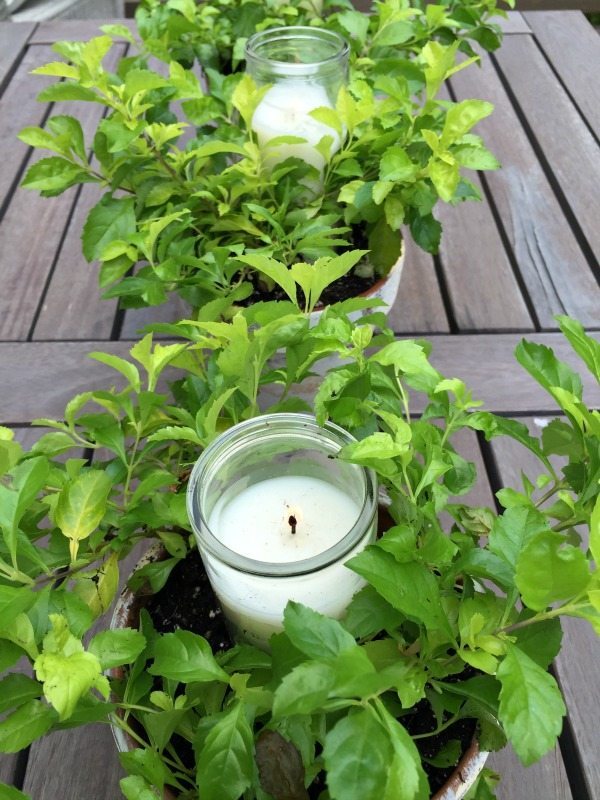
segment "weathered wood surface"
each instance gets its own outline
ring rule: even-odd
[[[102,363],[87,357],[90,352],[101,351],[126,357],[133,341],[76,341],[0,343],[0,361],[4,376],[0,386],[0,423],[25,424],[39,417],[61,418],[66,402],[75,394],[88,389],[108,389],[114,385],[118,387],[124,382],[122,376]],[[431,362],[447,377],[460,377],[472,389],[474,397],[483,401],[487,409],[503,414],[552,413],[556,411],[555,403],[514,360],[513,352],[521,337],[514,334],[495,335],[431,336],[433,347]],[[580,364],[560,334],[534,334],[526,338],[553,348],[558,357],[578,369]],[[591,377],[583,374],[585,397],[589,405],[600,406],[600,390]],[[413,409],[416,413],[423,408],[423,397],[416,397]]]
[[[451,81],[452,98],[482,97],[495,103],[497,111],[477,128],[504,167],[474,180],[482,185],[484,202],[439,212],[445,226],[442,252],[434,259],[409,243],[399,296],[389,319],[399,335],[425,335],[433,341],[433,362],[445,375],[462,377],[489,409],[522,417],[555,413],[554,403],[515,362],[512,353],[521,336],[552,346],[559,357],[581,368],[558,333],[554,315],[566,312],[580,319],[588,329],[600,331],[600,231],[597,208],[600,167],[598,135],[600,128],[600,37],[579,12],[511,12],[502,26],[506,34],[503,48],[492,58],[485,56],[481,67],[459,72]],[[141,328],[151,321],[177,319],[188,312],[177,298],[162,307],[118,312],[116,302],[100,300],[96,265],[88,265],[82,257],[79,238],[84,219],[98,197],[98,189],[90,185],[50,200],[16,188],[34,154],[15,137],[22,126],[43,124],[49,114],[72,113],[73,104],[50,105],[35,103],[35,96],[49,79],[29,75],[31,69],[55,57],[49,46],[60,39],[85,39],[98,34],[102,21],[69,21],[30,25],[0,24],[0,140],[3,144],[0,183],[0,424],[25,425],[38,416],[60,417],[67,401],[79,391],[123,384],[120,375],[85,356],[94,349],[125,355]],[[579,620],[565,625],[567,649],[554,666],[568,705],[569,724],[561,746],[536,765],[525,770],[509,750],[492,756],[489,764],[504,773],[499,800],[595,800],[600,797],[597,721],[600,710],[600,677],[589,665],[598,664],[598,643]],[[99,726],[56,734],[31,748],[30,754],[0,758],[0,780],[15,781],[36,800],[108,800],[119,796],[120,765],[107,727]],[[531,467],[527,453],[505,442],[481,443],[471,431],[461,434],[460,449],[476,463],[480,480],[468,499],[477,504],[493,505],[493,492],[520,479],[520,469]],[[43,429],[26,428],[17,430],[18,439],[29,447]],[[584,391],[588,405],[600,405],[600,390],[589,380]],[[91,106],[83,110],[88,135],[96,127],[99,112]],[[598,6],[598,0],[573,0],[579,7],[584,1]]]

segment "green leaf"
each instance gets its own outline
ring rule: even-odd
[[[457,162],[450,164],[445,160],[433,158],[428,165],[428,174],[440,197],[445,202],[450,202],[453,198],[459,183],[460,177],[459,168]]]
[[[284,264],[266,256],[255,254],[237,256],[239,260],[264,274],[276,283],[282,288],[293,303],[297,303],[296,294],[296,284],[291,272]]]
[[[83,162],[87,162],[87,155],[85,147],[83,130],[80,121],[74,117],[66,115],[59,115],[50,118],[47,123],[48,128],[52,131],[59,141],[63,143],[65,152],[73,151]]]
[[[592,374],[600,381],[600,343],[590,336],[586,334],[581,323],[566,316],[556,316],[561,330],[575,351],[585,363]]]
[[[397,562],[393,555],[377,546],[368,546],[365,550],[349,560],[346,565],[367,580],[385,600],[412,620],[423,624],[429,629],[449,631],[446,617],[441,611],[441,603],[438,583],[433,575],[425,566],[415,561],[403,563]]]
[[[38,679],[43,682],[44,696],[58,712],[61,721],[69,718],[75,709],[79,700],[92,688],[97,688],[107,699],[109,691],[108,681],[102,674],[100,662],[93,654],[84,651],[82,643],[70,633],[65,618],[51,613],[50,618],[52,629],[45,637],[43,651],[35,660],[34,666]]]
[[[23,656],[23,650],[21,647],[6,639],[0,639],[1,643],[0,648],[0,673],[12,666]]]
[[[31,800],[30,796],[25,794],[13,786],[5,785],[7,784],[0,783],[0,800]]]
[[[360,710],[341,719],[327,734],[323,751],[329,791],[333,800],[380,800],[385,794],[389,765],[394,753],[388,733],[381,723],[368,710]],[[402,798],[412,798],[411,794],[404,794]]]
[[[554,746],[562,725],[562,718],[566,711],[559,689],[554,678],[537,664],[517,647],[509,646],[507,654],[499,666],[497,676],[502,686],[500,694],[499,717],[517,754],[523,763],[527,766],[535,762]]]
[[[136,232],[136,221],[133,198],[114,198],[106,193],[101,200],[90,212],[85,223],[82,234],[82,243],[84,256],[89,262],[100,259],[105,248],[114,240],[126,240]]]
[[[590,536],[589,543],[590,551],[598,569],[600,569],[600,496],[597,496],[595,504],[590,519]]]
[[[139,372],[136,366],[127,360],[112,354],[101,352],[91,352],[89,357],[114,369],[121,373],[127,380],[133,389],[138,393],[141,389],[141,385]]]
[[[56,721],[56,713],[51,707],[39,700],[31,700],[0,722],[0,753],[15,753],[30,745],[34,741],[44,736]]]
[[[409,21],[399,20],[383,25],[373,39],[373,45],[382,46],[394,46],[402,44],[410,39],[414,34],[414,25]]]
[[[203,637],[188,631],[180,630],[175,632],[163,635],[154,643],[154,663],[148,670],[149,674],[157,675],[185,683],[196,682],[206,683],[212,681],[229,682],[229,676],[216,662],[209,644]]]
[[[144,649],[146,642],[143,634],[138,631],[127,628],[103,631],[92,638],[88,646],[88,651],[96,656],[104,670],[120,665],[132,663]]]
[[[18,527],[22,517],[33,503],[38,493],[43,487],[49,473],[49,463],[45,457],[40,456],[26,461],[15,466],[12,471],[13,483],[13,489],[0,484],[0,527],[14,565],[17,561],[17,541]]]
[[[379,179],[382,181],[398,182],[409,181],[415,177],[419,170],[419,166],[412,162],[405,149],[397,145],[394,145],[386,150],[382,157],[380,162]]]
[[[553,602],[570,598],[585,590],[590,581],[589,564],[582,550],[565,542],[565,537],[549,530],[533,537],[520,553],[516,566],[516,583],[525,604],[534,611],[542,611]]]
[[[310,714],[322,707],[334,686],[336,676],[334,670],[331,666],[315,661],[300,664],[285,676],[275,691],[273,709],[273,716],[277,718],[300,714]]]
[[[38,161],[29,168],[21,185],[26,188],[37,190],[48,195],[54,195],[59,194],[77,183],[82,183],[93,179],[79,166],[59,156],[52,156]]]
[[[111,481],[107,474],[98,470],[89,470],[79,475],[73,482],[65,484],[60,493],[55,511],[55,520],[62,533],[70,540],[70,548],[72,562],[76,557],[80,541],[88,537],[99,525],[106,511],[108,496],[112,487]]]
[[[36,68],[31,71],[31,74],[39,75],[43,75],[76,79],[79,77],[79,72],[78,68],[61,61],[51,62],[47,64]]]
[[[12,673],[0,681],[0,713],[12,708],[16,708],[33,699],[38,698],[42,695],[42,686],[36,681],[23,674],[16,673]]]
[[[162,793],[157,792],[145,779],[137,775],[130,775],[120,780],[120,787],[126,800],[159,800],[163,797]]]
[[[447,147],[461,138],[478,122],[491,114],[494,108],[493,104],[482,100],[468,99],[452,105],[447,112],[441,139],[441,143],[442,147]]]
[[[289,601],[284,612],[284,629],[294,646],[310,658],[318,659],[337,656],[340,652],[357,647],[354,637],[337,621],[329,618],[297,602]]]
[[[546,620],[515,630],[511,635],[516,637],[516,645],[541,667],[547,669],[559,652],[562,638],[562,630],[559,618]]]
[[[408,219],[411,233],[416,243],[424,250],[429,253],[434,254],[438,254],[441,238],[442,228],[440,223],[430,214],[423,215],[413,212]]]
[[[522,340],[515,349],[515,356],[517,360],[541,386],[551,393],[552,387],[559,387],[566,390],[580,399],[582,395],[582,385],[580,377],[567,365],[556,358],[552,349],[544,345]]]
[[[95,569],[84,572],[80,572],[75,576],[72,590],[75,596],[87,605],[95,619],[109,609],[117,592],[119,584],[119,577],[118,554],[113,552],[105,562]]]
[[[168,776],[168,771],[165,764],[155,750],[149,748],[138,747],[128,752],[123,752],[119,753],[120,762],[129,774],[138,776],[144,779],[157,789],[162,790]]]
[[[441,379],[441,375],[430,364],[423,346],[413,340],[399,340],[386,345],[378,352],[373,355],[370,360],[385,366],[390,365],[399,373],[404,373],[409,384],[419,390],[433,392]]]
[[[0,585],[0,629],[15,618],[19,614],[30,609],[36,601],[37,595],[30,589],[26,587],[20,588]]]
[[[544,515],[531,506],[509,508],[500,516],[495,518],[493,526],[489,536],[489,549],[494,553],[508,562],[514,569],[523,548],[538,534],[548,530],[548,523]]]
[[[252,730],[246,716],[244,704],[240,703],[230,708],[226,715],[219,720],[210,731],[198,756],[197,781],[201,789],[203,800],[237,800],[252,783],[254,772],[254,740]]]
[[[106,105],[108,103],[100,97],[95,91],[69,80],[53,84],[42,90],[38,95],[37,99],[41,102],[54,102],[71,101],[75,100],[79,101],[96,102]]]
[[[484,432],[487,442],[497,436],[508,436],[524,446],[537,456],[553,474],[553,469],[548,459],[540,446],[539,440],[531,435],[526,425],[516,420],[495,415],[489,412],[472,412],[467,418],[465,424],[470,428]]]
[[[428,800],[430,794],[427,779],[421,763],[421,756],[412,738],[402,724],[390,714],[382,703],[379,708],[387,729],[393,750],[393,757],[388,771],[386,789],[382,800],[395,800],[402,798],[408,800]]]

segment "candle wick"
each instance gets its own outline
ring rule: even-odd
[[[291,529],[291,533],[294,534],[296,533],[297,520],[295,516],[291,515],[290,515],[288,519],[288,524],[290,525]]]

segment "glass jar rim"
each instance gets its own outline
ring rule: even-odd
[[[228,566],[245,573],[276,578],[295,577],[320,570],[338,561],[351,551],[372,523],[378,507],[377,482],[375,472],[370,468],[354,465],[362,473],[364,484],[364,497],[356,520],[348,532],[331,547],[311,557],[292,562],[268,562],[242,555],[224,545],[212,531],[204,514],[200,497],[202,480],[224,446],[231,446],[231,439],[242,434],[245,442],[259,430],[269,425],[272,434],[285,435],[286,432],[301,436],[301,427],[305,429],[305,434],[326,433],[329,439],[340,445],[338,452],[343,445],[357,441],[349,432],[334,423],[327,421],[321,427],[313,415],[300,413],[275,413],[257,416],[234,426],[213,441],[203,452],[195,463],[189,478],[186,501],[188,515],[198,545],[203,547],[209,554]]]
[[[261,67],[272,67],[282,69],[298,75],[305,74],[306,70],[332,64],[347,56],[349,52],[348,42],[337,32],[326,29],[307,26],[280,26],[259,31],[248,38],[245,47],[245,54],[246,60],[251,60]],[[259,48],[274,41],[282,41],[288,39],[312,39],[336,45],[336,50],[323,59],[296,63],[269,58],[259,53]]]

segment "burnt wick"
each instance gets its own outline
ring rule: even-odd
[[[288,519],[288,524],[290,525],[291,529],[291,534],[295,534],[296,532],[297,520],[295,516],[294,515],[290,515]]]

